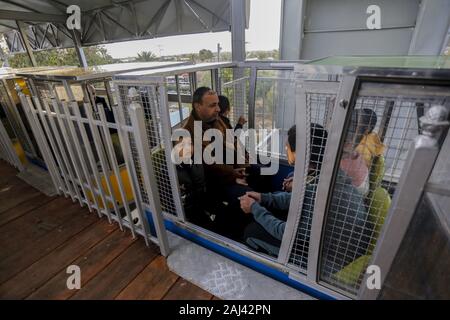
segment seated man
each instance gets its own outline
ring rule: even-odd
[[[217,202],[224,203],[228,206],[226,214],[222,212],[222,216],[217,216],[217,224],[231,232],[226,236],[235,237],[239,237],[245,226],[245,220],[249,218],[242,214],[242,217],[231,217],[237,213],[236,207],[240,212],[238,197],[253,189],[247,186],[245,168],[249,165],[236,163],[232,164],[225,163],[226,148],[231,148],[234,154],[236,154],[237,146],[235,141],[234,145],[227,144],[226,138],[226,130],[228,127],[219,116],[219,99],[217,93],[206,87],[200,87],[194,92],[193,96],[192,111],[190,115],[184,122],[182,127],[189,132],[192,140],[198,139],[202,139],[202,163],[206,185],[207,195],[203,201],[210,202]],[[214,129],[219,130],[223,137],[224,163],[207,163],[203,157],[203,152],[211,143],[211,141],[203,141],[203,134],[209,129]],[[201,122],[202,137],[194,137],[195,121]],[[228,212],[233,212],[228,215]]]
[[[245,196],[241,197],[241,208],[245,213],[252,214],[256,222],[252,222],[245,230],[244,237],[247,244],[255,250],[262,251],[274,256],[278,255],[279,249],[286,225],[286,219],[281,219],[273,215],[269,210],[273,208],[278,209],[285,210],[287,217],[292,193],[283,192],[272,194],[262,194],[254,192],[248,192]],[[309,225],[313,215],[317,184],[325,146],[327,137],[327,132],[319,125],[312,124],[311,129],[311,137],[317,141],[311,141],[310,171],[315,173],[315,178],[308,178],[309,182],[306,187],[302,211],[298,228],[299,232],[297,239],[303,242],[305,247],[309,246]],[[367,216],[363,203],[363,198],[352,185],[350,180],[341,170],[338,175],[338,180],[333,191],[334,195],[339,194],[338,204],[333,196],[332,208],[337,208],[338,213],[333,212],[329,213],[337,215],[341,210],[345,210],[342,215],[347,218],[343,224],[357,224],[364,223]],[[291,163],[295,162],[295,126],[288,131],[288,158]],[[356,237],[361,235],[350,235],[350,238]],[[350,226],[349,230],[353,230]]]

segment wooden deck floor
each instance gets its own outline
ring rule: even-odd
[[[193,299],[216,299],[211,294],[192,284],[169,271],[164,257],[160,255],[158,247],[153,245],[148,248],[142,238],[133,239],[129,231],[122,232],[116,224],[110,225],[106,219],[99,219],[97,215],[61,196],[47,197],[16,177],[17,171],[0,159],[0,299]],[[69,265],[78,265],[81,270],[81,290],[67,290],[66,282],[69,275],[65,271]]]

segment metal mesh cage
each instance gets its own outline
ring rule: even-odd
[[[397,86],[395,94],[388,94],[390,88],[368,83],[359,91],[354,108],[350,115],[344,142],[340,154],[340,161],[335,182],[331,192],[331,199],[325,221],[320,263],[319,281],[351,295],[357,295],[366,268],[369,262],[390,207],[391,199],[395,191],[406,160],[408,150],[413,140],[419,133],[418,118],[433,104],[441,104],[450,98],[442,94],[436,95],[423,93],[411,94],[415,89],[409,85]]]
[[[124,108],[125,121],[129,126],[131,123],[127,109],[131,102],[128,92],[132,87],[136,89],[139,94],[140,103],[144,109],[146,133],[153,164],[154,172],[157,183],[162,210],[167,213],[176,215],[177,213],[173,195],[169,173],[168,163],[166,159],[164,142],[162,138],[161,115],[161,103],[157,85],[118,84],[120,99]],[[130,132],[129,138],[133,161],[135,167],[143,202],[148,205],[149,201],[148,195],[145,189],[138,154],[133,136]]]
[[[249,77],[244,77],[239,79],[238,79],[227,82],[222,82],[222,86],[221,90],[223,95],[227,96],[230,100],[231,109],[230,112],[230,118],[235,125],[238,121],[240,116],[244,116],[248,115],[248,95]],[[248,125],[244,125],[244,129],[245,127]]]
[[[294,268],[301,272],[305,273],[307,269],[309,246],[310,237],[316,194],[317,185],[320,178],[320,169],[322,165],[323,155],[326,145],[326,133],[322,132],[328,128],[329,116],[332,112],[337,94],[305,92],[307,121],[307,146],[306,163],[309,163],[309,167],[304,174],[302,182],[305,186],[305,192],[303,196],[303,206],[299,209],[297,227],[289,258],[289,264]]]
[[[287,140],[287,133],[290,127],[294,126],[296,114],[295,88],[294,73],[289,70],[258,70],[256,87],[255,92],[255,129],[278,129],[279,133],[278,150],[272,150],[271,136],[267,137],[264,141],[260,135],[258,138],[259,143],[257,147],[257,152],[262,152],[262,149],[267,149],[268,155],[286,159],[286,154],[285,147]]]

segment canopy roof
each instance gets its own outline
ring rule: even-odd
[[[20,52],[25,51],[18,28],[16,20],[26,22],[26,30],[32,49],[37,50],[48,49],[58,47],[73,47],[72,32],[66,28],[66,22],[68,15],[66,11],[67,7],[74,4],[79,6],[81,10],[81,45],[85,46],[115,42],[207,32],[229,31],[231,27],[231,0],[0,0],[0,33],[4,34],[11,52]],[[248,27],[249,10],[247,10],[246,23]],[[246,0],[247,9],[250,4],[250,0]]]

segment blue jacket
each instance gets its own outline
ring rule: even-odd
[[[361,247],[361,235],[367,219],[367,212],[364,205],[364,198],[353,186],[350,178],[340,171],[334,188],[330,209],[328,213],[327,221],[334,221],[337,226],[342,227],[343,238],[348,239],[351,244]],[[275,217],[269,210],[270,208],[280,210],[284,210],[288,211],[292,194],[285,192],[275,193],[261,194],[261,202],[253,204],[251,208],[252,213],[256,221],[271,235],[275,238],[281,241],[285,230],[286,222]],[[303,242],[307,248],[309,243],[311,221],[314,208],[315,197],[317,184],[308,184],[305,189],[305,193],[302,212],[297,230],[303,231],[297,235],[297,240]],[[249,245],[253,247],[257,246],[261,247],[274,256],[278,255],[279,248],[269,244],[259,239],[249,238],[246,240]],[[349,244],[347,243],[340,246],[335,241],[333,253]],[[364,252],[359,252],[358,256],[364,254]],[[353,230],[348,232],[345,230]]]

